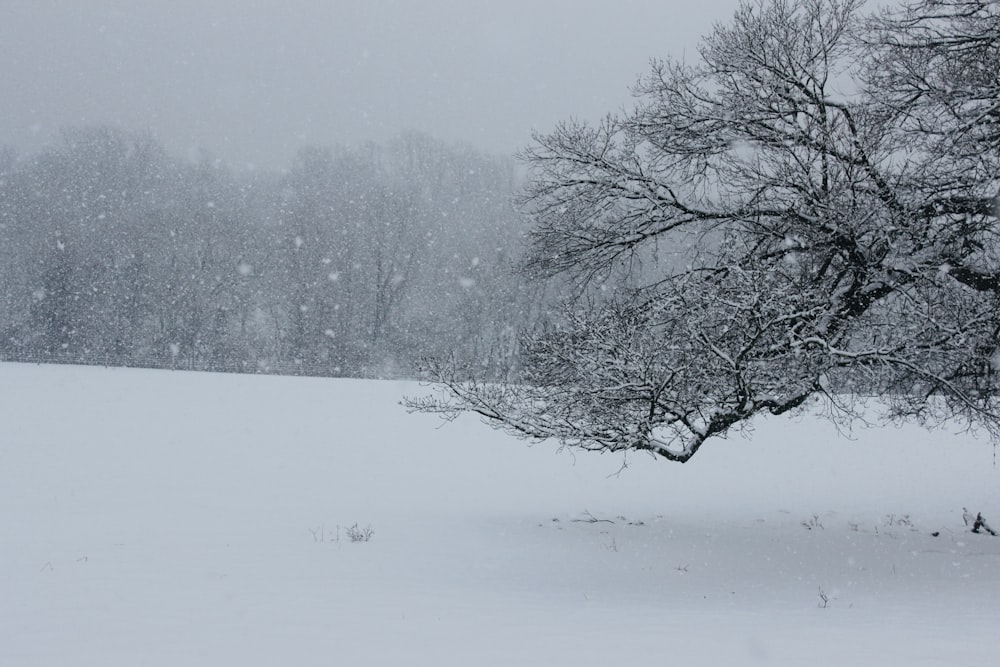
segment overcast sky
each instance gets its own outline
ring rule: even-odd
[[[237,166],[285,167],[299,146],[381,140],[409,128],[492,152],[511,153],[529,142],[531,129],[545,130],[569,116],[592,119],[629,103],[629,87],[646,68],[650,57],[693,55],[699,36],[732,15],[738,0],[703,0],[694,3],[663,0],[355,0],[0,0],[0,141],[24,153],[54,140],[61,126],[89,123],[113,123],[132,130],[149,130],[173,152],[194,156],[201,147]]]

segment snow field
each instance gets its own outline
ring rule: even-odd
[[[397,403],[403,395],[425,391],[415,383],[355,381],[0,364],[0,666],[87,665],[996,665],[1000,614],[1000,539],[970,533],[961,521],[962,507],[1000,518],[999,477],[992,446],[967,434],[900,429],[862,431],[847,440],[815,418],[762,421],[751,435],[710,443],[688,464],[557,451],[547,443],[527,447],[468,418],[443,426],[431,415],[408,415]],[[346,530],[372,527],[371,541],[351,542]]]

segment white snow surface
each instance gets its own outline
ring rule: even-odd
[[[913,428],[866,430],[845,438],[817,417],[766,419],[748,435],[708,443],[690,464],[563,451],[548,443],[528,446],[467,417],[443,426],[435,416],[407,414],[397,401],[426,389],[411,383],[0,364],[0,666],[494,665],[1000,665],[1000,539],[971,533],[962,520],[963,505],[1000,525],[1000,478],[991,444],[955,429],[928,432]],[[352,525],[373,530],[371,541],[350,542],[346,529]]]

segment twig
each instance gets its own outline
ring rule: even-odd
[[[575,519],[571,520],[574,522],[599,523],[607,523],[614,524],[614,521],[607,519],[600,519],[596,518],[593,514],[586,510],[585,509],[584,514],[589,518]]]

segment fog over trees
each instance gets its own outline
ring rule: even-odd
[[[517,181],[514,161],[450,146],[418,133],[404,133],[389,143],[340,149],[304,147],[286,172],[236,172],[206,153],[195,164],[170,155],[151,137],[105,126],[65,128],[60,144],[36,154],[18,157],[6,150],[0,162],[0,357],[10,360],[367,377],[411,375],[419,357],[448,352],[488,369],[512,354],[513,331],[525,323],[534,295],[513,275],[523,224],[509,202]]]

